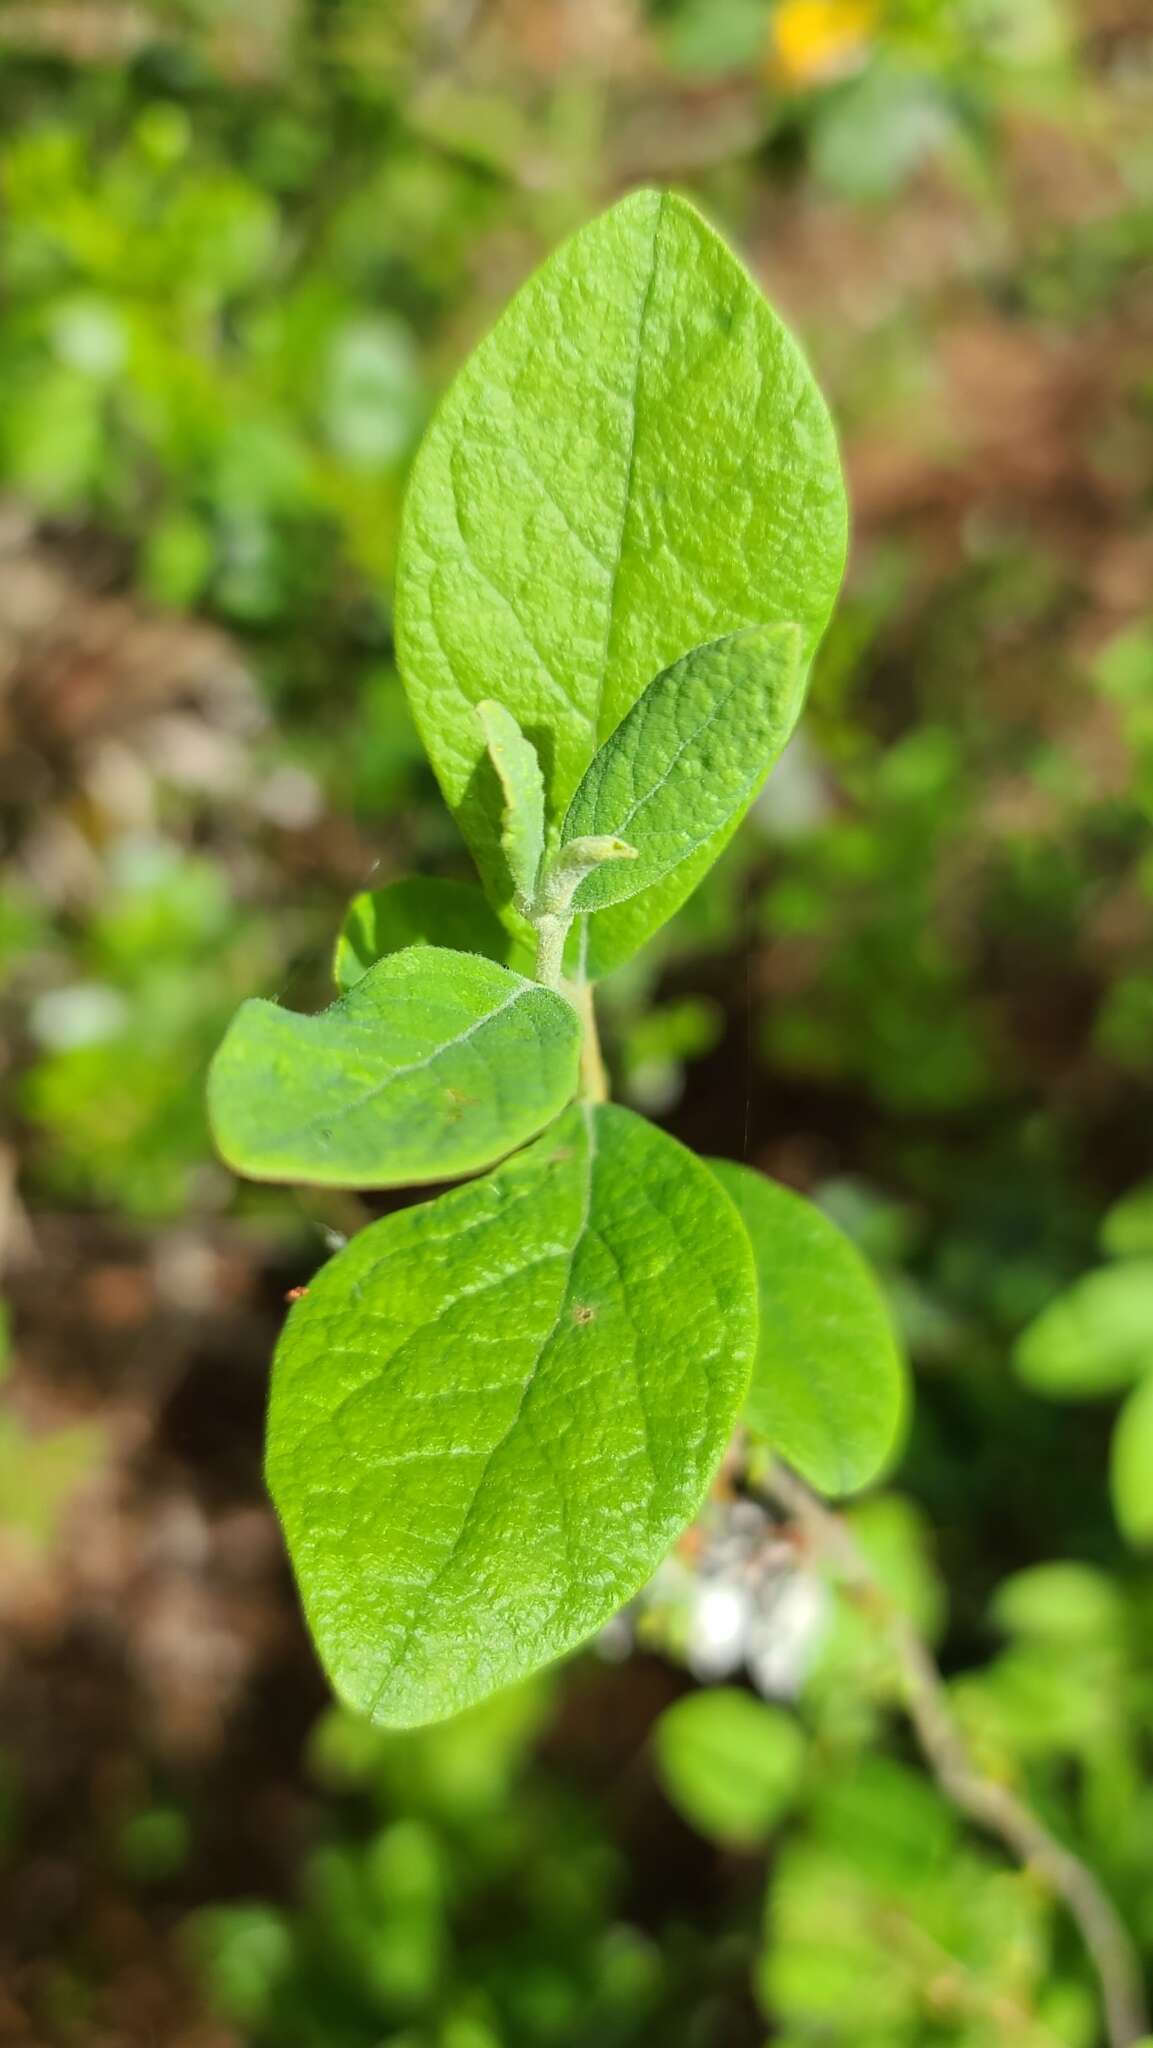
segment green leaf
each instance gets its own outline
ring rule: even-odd
[[[812,1807],[812,1829],[827,1846],[839,1848],[878,1883],[907,1887],[914,1896],[933,1870],[947,1870],[956,1858],[959,1831],[957,1817],[936,1786],[919,1773],[884,1755],[855,1756],[849,1769],[836,1776],[827,1767],[816,1787]]]
[[[1114,1394],[1153,1367],[1153,1258],[1134,1259],[1088,1273],[1051,1303],[1021,1334],[1014,1351],[1014,1364],[1021,1379],[1035,1391],[1055,1399],[1076,1400]]]
[[[549,825],[554,835],[587,766],[653,678],[691,648],[752,625],[800,622],[806,667],[829,615],[842,575],[847,521],[835,436],[824,404],[800,351],[738,261],[686,201],[641,190],[580,231],[530,279],[457,377],[421,447],[408,488],[400,546],[396,621],[402,671],[420,733],[489,889],[500,902],[504,864],[473,706],[496,697],[543,746]],[[700,853],[693,877],[681,873],[596,919],[589,964],[599,974],[629,955],[718,853],[728,828]]]
[[[1153,1253],[1153,1181],[1146,1181],[1131,1189],[1109,1208],[1103,1220],[1100,1236],[1103,1249],[1112,1257],[1124,1257]]]
[[[496,700],[485,700],[476,707],[489,755],[501,785],[501,842],[517,908],[526,916],[533,907],[545,840],[544,786],[538,754],[510,712]]]
[[[621,837],[637,847],[637,858],[596,867],[581,883],[572,902],[578,912],[602,911],[676,875],[746,811],[789,736],[800,703],[800,631],[788,625],[752,628],[693,650],[652,681],[590,764],[570,804],[561,835],[564,842],[592,835]]]
[[[267,1000],[248,1000],[235,1016],[209,1071],[208,1103],[216,1145],[228,1165],[252,1178],[355,1187],[381,1187],[441,1180],[483,1169],[543,1128],[570,1100],[576,1088],[580,1033],[576,1013],[563,998],[479,956],[419,945],[383,959],[326,1010],[315,1016],[292,1013]]]
[[[905,1408],[905,1374],[883,1298],[872,1272],[852,1242],[812,1203],[747,1167],[726,1161],[711,1161],[712,1168],[737,1207],[751,1238],[760,1294],[760,1337],[745,1419],[817,1489],[833,1495],[856,1491],[876,1478],[893,1451]]]
[[[1006,1633],[1057,1646],[1063,1650],[1079,1644],[1115,1640],[1124,1624],[1125,1603],[1119,1587],[1105,1572],[1071,1559],[1034,1565],[1011,1575],[996,1587],[990,1603],[991,1618]]]
[[[764,1843],[797,1796],[804,1764],[805,1742],[792,1716],[738,1688],[718,1687],[685,1695],[661,1716],[655,1731],[657,1764],[669,1801],[700,1834],[734,1848],[754,1848]]]
[[[537,1144],[483,1180],[372,1224],[323,1270],[291,1312],[278,1349],[271,1398],[268,1471],[315,1640],[336,1690],[351,1705],[390,1725],[417,1725],[462,1708],[582,1643],[645,1581],[698,1506],[738,1415],[755,1343],[755,1286],[748,1246],[732,1207],[705,1167],[670,1138],[621,1107],[575,1108]]]
[[[1153,1546],[1153,1378],[1152,1374],[1135,1388],[1126,1399],[1116,1423],[1111,1450],[1110,1485],[1114,1509],[1119,1527],[1129,1542],[1139,1549]]]
[[[346,993],[379,959],[414,945],[429,945],[461,952],[473,952],[527,974],[533,966],[532,953],[508,932],[477,885],[438,878],[406,877],[357,895],[349,906],[336,945],[333,974],[339,989]]]

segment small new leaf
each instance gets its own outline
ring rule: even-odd
[[[800,704],[801,629],[790,624],[752,628],[694,649],[654,679],[593,759],[573,797],[562,830],[567,842],[585,835],[615,836],[637,842],[638,858],[628,865],[601,866],[587,875],[575,893],[572,906],[579,912],[606,910],[686,869],[685,893],[696,879],[692,859],[715,842],[746,811],[790,735]]]
[[[242,1004],[212,1064],[207,1092],[215,1142],[227,1164],[253,1179],[358,1187],[409,1185],[455,1177],[487,1167],[548,1124],[571,1098],[576,1088],[580,1038],[577,1015],[564,999],[479,956],[420,945],[382,959],[343,997],[317,1016],[300,1015],[259,999]]]
[[[358,894],[349,905],[337,942],[333,964],[335,984],[342,993],[353,987],[378,960],[414,945],[435,946],[455,951],[476,953],[527,975],[533,966],[533,952],[508,932],[477,885],[436,877],[407,877]]]
[[[619,1106],[570,1110],[548,1135],[485,1179],[370,1225],[319,1274],[290,1314],[277,1352],[270,1407],[268,1473],[317,1645],[336,1689],[349,1704],[392,1726],[440,1719],[584,1642],[646,1579],[697,1508],[737,1418],[755,1345],[755,1285],[747,1237],[711,1173],[670,1138]]]
[[[736,1206],[749,1233],[758,1279],[761,1312],[758,1350],[745,1411],[748,1424],[820,1491],[834,1496],[855,1492],[876,1478],[893,1450],[905,1406],[905,1375],[886,1307],[874,1276],[857,1249],[821,1211],[803,1197],[741,1164],[712,1160],[712,1169]]]
[[[562,914],[571,913],[574,897],[585,879],[608,862],[631,861],[638,859],[638,849],[611,834],[573,839],[563,845],[549,868],[543,891],[544,903],[547,909]]]
[[[534,902],[545,840],[545,805],[544,786],[538,755],[513,716],[502,704],[489,698],[476,707],[488,752],[500,782],[502,794],[500,839],[512,884],[514,904],[527,916]]]

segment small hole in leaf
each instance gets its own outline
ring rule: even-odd
[[[587,1304],[575,1304],[572,1310],[572,1321],[579,1326],[587,1325],[596,1319],[597,1311],[595,1307]]]

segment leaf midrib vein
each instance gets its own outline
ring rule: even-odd
[[[658,265],[657,258],[658,244],[665,211],[665,196],[661,193],[654,218],[650,248],[649,269],[638,317],[630,399],[630,430],[620,520],[610,567],[604,640],[596,694],[590,713],[592,753],[600,745],[600,726],[616,621],[616,596],[631,508],[637,454],[639,397],[644,358],[645,334]]]
[[[369,1719],[374,1716],[386,1691],[406,1659],[423,1614],[462,1551],[495,1462],[516,1433],[541,1366],[559,1330],[569,1296],[576,1257],[589,1227],[597,1147],[595,1111],[587,1107],[584,1112],[587,1140],[585,1179],[579,1223],[568,1254],[568,1270],[560,1291],[557,1313],[547,1334],[542,1339],[531,1368],[524,1382],[514,1415],[486,1457],[463,1521],[445,1558],[426,1586],[422,1597],[412,1613],[368,1708]]]
[[[722,696],[713,702],[698,725],[680,741],[662,774],[634,801],[613,830],[622,835],[641,811],[657,797],[670,779],[685,752],[698,741],[722,715],[741,685],[742,678],[734,678]]]
[[[748,801],[767,771],[754,768],[734,795],[733,801],[722,819],[714,819],[687,844],[679,844],[673,865],[680,870],[704,847],[712,843],[717,834],[732,822],[734,814]],[[636,800],[618,824],[608,828],[621,836],[638,814],[659,792],[671,774],[680,755],[714,722],[736,687],[735,682],[724,699],[715,707],[697,730],[678,746],[677,752],[661,779]],[[670,866],[653,867],[641,860],[635,865],[640,871],[631,888],[623,887],[604,907],[609,908],[632,899],[666,877]],[[619,874],[597,869],[588,880],[595,885],[599,876],[607,875],[609,883],[624,883],[629,873]],[[591,912],[603,906],[582,902],[579,893],[575,900],[577,909]]]

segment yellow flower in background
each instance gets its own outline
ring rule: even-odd
[[[856,68],[864,60],[878,11],[876,0],[781,0],[772,21],[771,69],[793,87],[824,83]]]

